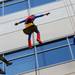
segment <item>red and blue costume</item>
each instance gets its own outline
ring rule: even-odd
[[[40,38],[40,33],[37,27],[34,23],[34,21],[35,19],[49,14],[50,13],[45,13],[47,14],[37,15],[39,16],[32,15],[28,17],[24,20],[21,21],[17,23],[14,24],[17,25],[24,22],[25,24],[25,29],[23,29],[23,32],[28,35],[28,45],[31,49],[32,47],[31,38],[31,34],[34,32],[38,33],[37,34],[37,40],[41,45],[42,43],[42,42]]]

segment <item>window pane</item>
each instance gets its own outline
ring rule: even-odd
[[[70,45],[71,44],[73,44],[73,37],[69,38]]]
[[[2,8],[0,8],[0,16],[2,16]]]
[[[13,64],[10,66],[6,67],[6,74],[11,75],[16,75],[22,72],[27,71],[34,69],[35,69],[35,60],[34,56],[28,56],[30,57],[20,58],[22,59],[13,60]]]
[[[19,11],[24,10],[28,8],[28,4],[27,0],[25,1],[24,1],[12,4],[5,6],[5,14],[7,14]]]
[[[26,57],[30,56],[34,54],[34,48],[30,49],[24,50],[26,49],[21,49],[19,50],[21,51],[10,54],[4,56],[9,60],[17,57],[23,56],[27,56]]]
[[[37,46],[37,51],[43,51],[47,49],[51,49],[59,46],[66,45],[68,44],[66,38],[65,39],[57,42],[51,43],[38,47]]]
[[[33,7],[45,4],[47,3],[57,1],[55,0],[40,0],[42,1],[36,0],[30,0],[31,6],[32,7]]]
[[[74,60],[75,58],[75,45],[71,45],[74,56]]]
[[[38,54],[38,60],[40,61],[39,64],[40,67],[43,67],[43,65],[46,66],[58,63],[63,62],[69,60],[71,60],[72,57],[71,56],[68,45],[67,47],[60,48],[55,50],[42,53]]]
[[[74,55],[74,59],[75,57],[75,45],[73,43],[74,38],[72,37],[73,38],[69,38],[69,41]]]
[[[46,66],[46,62],[45,53],[42,53],[38,54],[38,59],[39,67],[43,67]]]

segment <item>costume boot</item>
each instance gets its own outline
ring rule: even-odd
[[[40,38],[40,33],[37,33],[37,40],[41,45],[42,43],[42,42]]]
[[[28,44],[29,48],[32,48],[32,45],[31,40],[28,40]]]

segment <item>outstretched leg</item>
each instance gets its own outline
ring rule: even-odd
[[[42,43],[40,36],[40,33],[36,25],[34,28],[34,30],[37,34],[37,40],[41,45]]]
[[[1,68],[0,70],[0,74],[5,74],[5,73]]]
[[[2,61],[8,66],[12,64],[12,62],[8,61],[4,58],[2,54],[0,54],[0,60]]]
[[[32,48],[31,36],[31,34],[29,34],[28,37],[28,44],[29,48]]]

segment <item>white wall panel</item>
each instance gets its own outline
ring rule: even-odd
[[[52,40],[60,38],[71,35],[73,34],[73,30],[70,23],[69,19],[62,19],[64,20],[59,20],[55,22],[46,24],[44,25],[40,25],[39,28],[41,32],[42,38],[43,40],[47,41],[48,40]]]
[[[27,36],[24,35],[22,31],[17,31],[19,32],[16,32],[6,35],[0,37],[0,52],[6,51],[10,51],[21,47],[26,47],[27,45]]]
[[[14,25],[15,23],[16,22],[17,22],[23,19],[28,16],[27,11],[26,9],[25,11],[23,11],[9,15],[3,16],[5,17],[0,17],[0,35],[4,33],[12,32],[18,30],[19,29],[23,29],[24,28],[24,24],[23,26],[22,24],[18,26],[18,27]]]
[[[69,0],[74,4],[75,4],[75,0]]]

